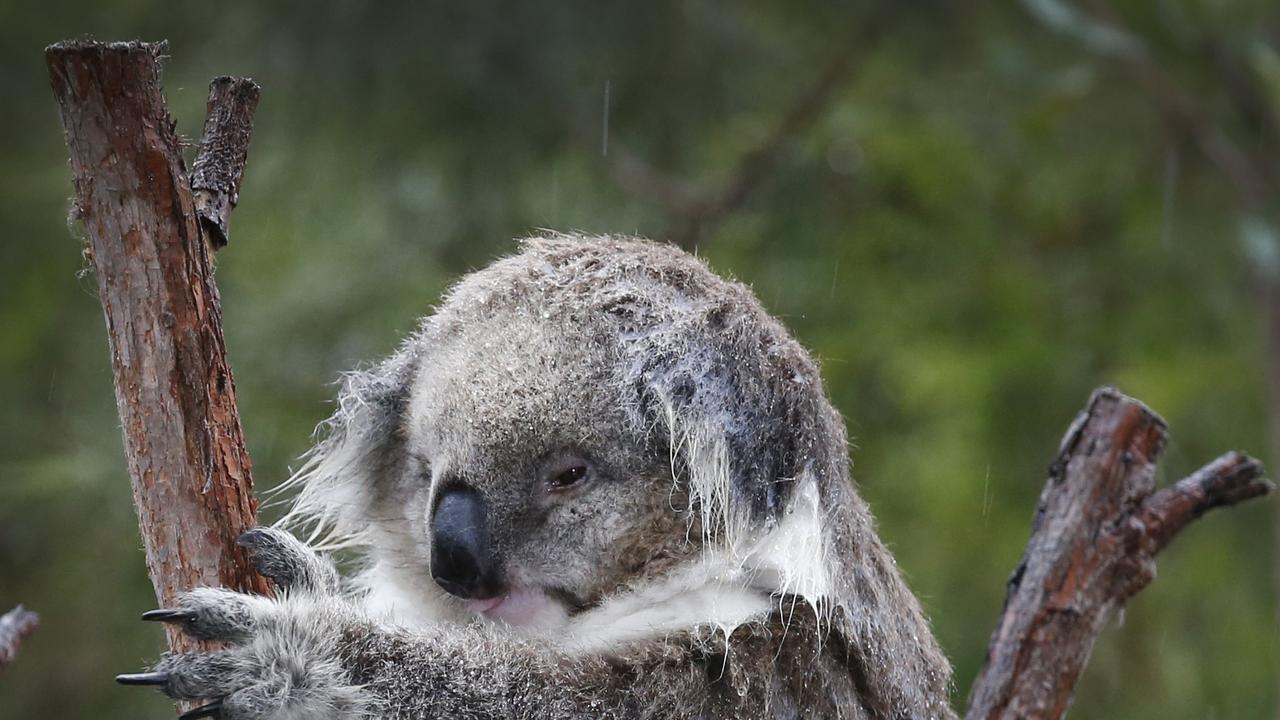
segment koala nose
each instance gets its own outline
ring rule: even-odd
[[[437,501],[432,521],[432,540],[431,573],[437,584],[452,595],[469,599],[487,599],[498,596],[501,590],[495,561],[491,548],[484,501],[472,488],[456,487],[445,490]]]

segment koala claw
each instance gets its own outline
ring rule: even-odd
[[[166,672],[143,672],[145,673],[123,674],[116,675],[116,680],[119,684],[137,686],[152,686],[150,685],[162,686],[167,685],[170,675]]]
[[[142,620],[177,624],[185,634],[198,639],[225,642],[224,650],[165,655],[146,672],[118,675],[116,681],[124,685],[155,686],[170,698],[209,702],[180,715],[180,719],[215,717],[227,720],[281,720],[299,718],[322,720],[350,720],[370,717],[364,710],[373,701],[364,688],[351,681],[341,640],[357,626],[365,626],[367,619],[338,595],[337,576],[332,564],[286,533],[262,527],[247,534],[242,541],[263,573],[273,578],[281,592],[275,598],[251,595],[220,588],[199,588],[180,594],[170,607],[144,612]]]
[[[193,610],[162,608],[144,612],[140,618],[144,621],[153,621],[179,623],[193,623],[199,615]]]
[[[142,614],[142,620],[179,624],[187,635],[203,640],[244,641],[252,632],[261,615],[270,612],[271,604],[267,598],[250,596],[222,589],[210,588],[201,588],[181,594],[177,600],[178,607],[152,610]]]
[[[223,707],[223,700],[217,700],[192,709],[180,715],[178,720],[193,720],[198,718],[215,717],[219,715]]]

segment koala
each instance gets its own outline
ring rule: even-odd
[[[242,720],[329,719],[844,718],[855,720],[950,718],[951,669],[850,478],[846,434],[810,356],[742,285],[718,277],[698,259],[672,246],[634,238],[556,235],[525,239],[517,253],[463,278],[388,360],[348,375],[320,441],[285,487],[297,497],[279,527],[254,529],[240,540],[276,591],[271,598],[201,587],[143,618],[180,624],[191,636],[226,643],[215,652],[165,655],[149,672],[119,676],[125,684],[154,685],[172,698],[209,701],[182,716]],[[343,585],[327,553],[345,548],[360,558],[360,571]]]

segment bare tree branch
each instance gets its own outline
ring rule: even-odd
[[[1274,484],[1262,478],[1264,470],[1258,460],[1234,451],[1224,455],[1172,486],[1160,490],[1145,500],[1135,518],[1138,524],[1133,529],[1143,541],[1150,544],[1143,549],[1152,556],[1163,550],[1182,529],[1209,510],[1234,505],[1244,501],[1266,495],[1274,489]]]
[[[1231,60],[1237,49],[1214,37],[1212,28],[1201,29],[1202,41],[1197,50],[1207,65],[1218,68],[1216,91],[1226,94],[1245,119],[1245,127],[1255,128],[1243,147],[1168,75],[1162,64],[1154,60],[1142,39],[1125,27],[1122,19],[1110,4],[1102,0],[1093,4],[1103,21],[1086,20],[1063,0],[1023,0],[1027,7],[1050,28],[1079,40],[1095,53],[1116,58],[1159,111],[1172,131],[1194,145],[1236,191],[1241,201],[1243,237],[1257,289],[1268,355],[1266,369],[1273,450],[1280,449],[1280,271],[1276,264],[1277,245],[1268,223],[1260,219],[1274,215],[1280,183],[1280,165],[1275,161],[1280,150],[1280,111],[1251,73],[1244,72]],[[1077,31],[1081,25],[1123,35],[1133,52],[1106,53],[1086,38],[1092,34]],[[1041,10],[1044,5],[1066,7],[1079,23],[1055,22]],[[1276,507],[1273,544],[1280,549],[1280,507]],[[1276,586],[1280,590],[1280,567],[1276,568]]]
[[[193,163],[190,182],[198,215],[215,248],[221,248],[229,242],[229,215],[237,204],[253,126],[253,119],[260,94],[260,87],[250,79],[221,76],[211,81],[204,129],[198,152]]]
[[[1095,392],[1064,438],[1038,505],[1025,555],[1010,578],[1004,611],[991,639],[986,662],[970,692],[967,719],[1060,718],[1070,705],[1075,684],[1107,619],[1155,577],[1155,558],[1184,527],[1209,509],[1233,504],[1269,493],[1275,486],[1262,478],[1262,466],[1253,458],[1230,452],[1172,486],[1155,492],[1155,465],[1169,435],[1165,422],[1143,404],[1106,387]]]

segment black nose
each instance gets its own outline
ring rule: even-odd
[[[484,501],[473,489],[462,487],[445,489],[436,504],[432,521],[432,544],[431,573],[434,580],[446,591],[461,598],[484,599],[496,597],[500,592],[496,565],[491,548]]]

